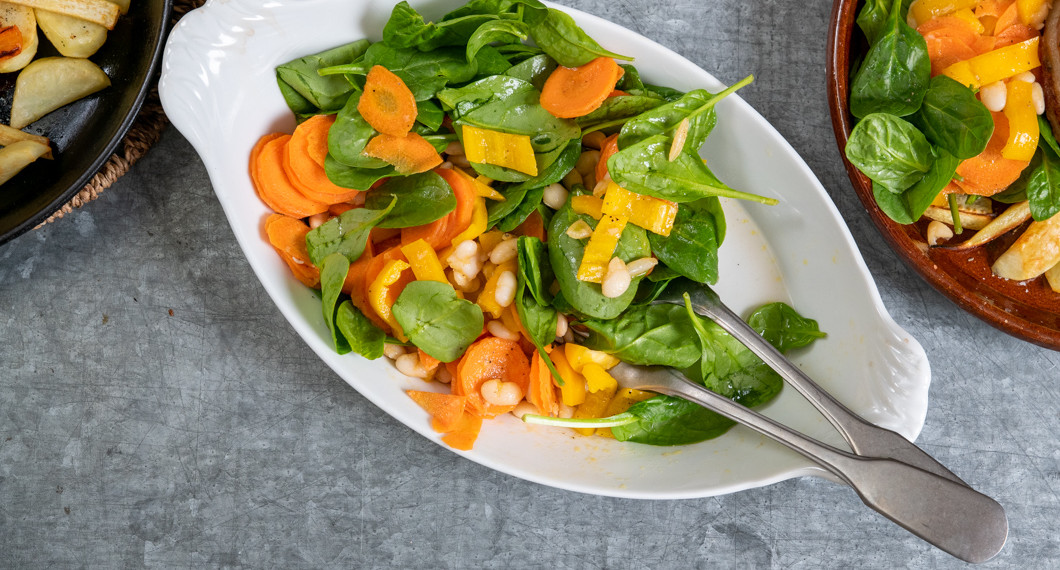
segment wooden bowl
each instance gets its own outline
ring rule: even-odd
[[[1060,294],[1052,291],[1042,278],[1021,282],[1005,280],[994,275],[990,267],[993,261],[1015,238],[1015,232],[1008,238],[971,251],[957,252],[928,247],[924,234],[926,222],[904,226],[893,221],[876,206],[872,191],[871,181],[846,160],[844,150],[855,120],[849,112],[849,71],[854,58],[865,53],[868,44],[854,22],[861,3],[856,0],[834,0],[828,40],[827,61],[828,100],[837,143],[853,187],[877,228],[896,253],[925,280],[963,309],[1011,335],[1054,350],[1060,350]]]

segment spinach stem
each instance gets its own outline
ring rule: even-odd
[[[948,201],[952,219],[954,226],[954,232],[959,235],[963,233],[963,228],[961,223],[960,214],[958,207],[957,198],[957,194],[948,194]]]
[[[700,114],[716,106],[716,104],[729,95],[748,85],[754,81],[753,74],[748,76],[717,94],[712,97],[700,107],[689,114],[687,118],[691,120]],[[676,123],[670,129],[671,131],[677,127]]]
[[[535,414],[525,414],[522,419],[525,423],[557,427],[584,428],[606,428],[622,426],[637,422],[640,419],[635,415],[628,412],[624,412],[607,418],[559,418]]]

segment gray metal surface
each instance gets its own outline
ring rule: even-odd
[[[658,502],[584,496],[524,482],[464,460],[412,432],[368,403],[314,357],[267,299],[238,249],[195,152],[172,128],[154,149],[99,199],[56,223],[0,247],[0,567],[108,567],[705,568],[959,568],[965,566],[861,506],[848,488],[817,479],[801,479],[712,499]],[[622,24],[683,54],[727,83],[754,72],[756,84],[740,93],[787,138],[820,178],[849,224],[890,311],[926,348],[932,365],[931,406],[918,444],[1007,510],[1011,527],[1009,543],[986,568],[1060,567],[1060,449],[1060,354],[1013,339],[964,313],[920,280],[885,245],[855,198],[836,151],[826,104],[824,76],[828,2],[579,0],[566,3]]]

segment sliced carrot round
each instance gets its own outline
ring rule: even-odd
[[[607,137],[601,147],[599,159],[595,171],[597,181],[604,180],[608,173],[607,160],[618,151],[618,132]]]
[[[990,196],[1003,190],[1017,180],[1025,168],[1029,165],[1028,161],[1013,160],[1004,158],[1001,153],[1007,141],[1009,129],[1008,121],[1003,112],[992,112],[995,128],[987,147],[981,154],[963,161],[957,166],[956,173],[960,178],[954,181],[965,193],[986,196]]]
[[[394,166],[398,173],[407,175],[424,172],[436,167],[442,163],[441,156],[429,142],[417,133],[409,133],[399,136],[381,134],[374,137],[367,143],[362,153],[366,156],[380,159]]]
[[[559,118],[574,118],[586,115],[599,108],[605,99],[611,94],[624,71],[612,58],[599,57],[584,65],[572,68],[559,66],[549,75],[542,89],[540,100],[541,105],[553,115]]]
[[[328,178],[323,167],[314,162],[304,150],[291,144],[295,137],[291,138],[286,146],[283,156],[283,165],[289,180],[299,191],[302,195],[311,200],[331,205],[350,201],[359,194],[360,190],[346,188],[335,185]]]
[[[529,390],[529,382],[530,364],[518,342],[491,336],[487,336],[470,345],[457,366],[457,374],[452,383],[451,388],[454,394],[467,396],[468,411],[482,417],[489,418],[512,411],[516,406],[497,406],[486,401],[482,396],[481,387],[488,380],[494,379],[518,384],[524,394]]]
[[[402,79],[381,65],[372,66],[367,75],[364,90],[358,102],[358,110],[361,115],[373,128],[381,133],[399,137],[404,135],[412,129],[417,113],[416,101],[412,93]]]
[[[296,278],[309,287],[318,289],[320,282],[320,276],[319,269],[310,262],[305,240],[306,235],[310,230],[309,226],[300,220],[280,214],[272,214],[265,220],[265,231],[270,243],[292,271]]]
[[[289,180],[283,165],[287,141],[291,135],[282,134],[278,136],[265,135],[251,152],[250,168],[252,180],[259,197],[275,212],[288,215],[295,218],[302,218],[327,211],[329,205],[306,198]]]

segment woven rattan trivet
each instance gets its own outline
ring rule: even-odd
[[[146,153],[148,149],[158,141],[162,131],[168,122],[160,102],[157,87],[157,79],[153,79],[155,86],[150,90],[136,119],[117,150],[102,168],[78,194],[38,226],[38,228],[60,218],[96,198],[107,188],[128,171],[133,164]],[[170,22],[170,28],[187,12],[202,5],[206,0],[174,0]]]

